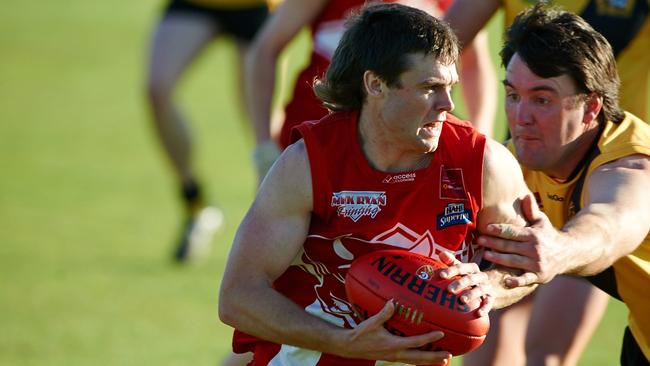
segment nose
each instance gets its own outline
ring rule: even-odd
[[[514,110],[514,123],[520,125],[527,125],[531,124],[531,116],[526,105],[525,101],[520,101],[512,107]]]
[[[455,106],[451,96],[451,90],[445,90],[444,92],[440,93],[439,94],[439,98],[437,98],[435,106],[435,109],[440,112],[450,112],[454,110]]]

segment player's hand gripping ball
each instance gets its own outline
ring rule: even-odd
[[[444,264],[425,256],[401,250],[381,250],[364,255],[353,262],[346,276],[345,286],[348,299],[352,304],[356,313],[361,319],[365,319],[379,312],[388,300],[393,299],[396,303],[395,315],[385,323],[385,327],[393,334],[404,336],[418,335],[435,330],[443,331],[445,335],[439,340],[424,347],[427,350],[445,350],[456,356],[469,352],[482,344],[489,329],[489,316],[479,317],[476,311],[481,305],[480,299],[467,304],[459,302],[460,297],[447,291],[448,284],[457,278],[445,279],[438,276],[439,270],[448,267]]]

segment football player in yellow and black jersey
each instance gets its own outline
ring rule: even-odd
[[[173,99],[174,90],[178,80],[206,46],[220,36],[231,36],[236,42],[239,53],[242,58],[254,36],[267,17],[268,11],[267,0],[170,0],[156,27],[152,37],[147,85],[150,108],[159,141],[172,164],[183,202],[186,208],[185,222],[173,256],[179,263],[195,258],[207,249],[215,232],[221,226],[223,214],[219,208],[209,206],[204,198],[202,187],[193,168],[191,159],[192,143],[187,120]]]
[[[475,354],[466,355],[468,364],[509,364],[574,365],[580,354],[568,352],[574,346],[561,331],[571,327],[577,328],[582,314],[591,311],[574,300],[592,291],[576,277],[584,277],[610,295],[623,301],[629,309],[629,322],[624,339],[620,363],[624,365],[647,365],[650,354],[650,295],[645,288],[650,281],[650,214],[650,196],[646,192],[650,176],[650,126],[632,114],[622,110],[618,103],[619,78],[612,48],[605,38],[576,14],[537,6],[518,15],[506,33],[501,57],[507,71],[504,82],[506,96],[505,107],[512,138],[510,146],[520,163],[527,183],[544,214],[540,213],[532,202],[526,202],[530,227],[517,229],[509,225],[491,225],[492,232],[496,237],[480,237],[478,243],[488,248],[483,258],[494,263],[522,269],[526,273],[508,280],[510,286],[525,286],[535,283],[543,283],[528,300],[511,307],[497,317],[488,342]],[[530,332],[545,330],[546,338],[531,342]]]

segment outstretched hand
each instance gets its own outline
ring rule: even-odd
[[[436,352],[419,350],[417,349],[440,339],[445,335],[440,331],[434,331],[420,335],[404,337],[391,334],[384,327],[384,323],[392,317],[395,311],[395,303],[390,299],[380,312],[362,322],[355,328],[350,331],[350,337],[346,343],[346,357],[391,361],[419,365],[429,364],[448,365],[451,359],[451,353],[442,351]]]
[[[562,252],[564,247],[561,235],[552,225],[547,217],[539,210],[530,194],[522,200],[522,211],[529,226],[524,227],[508,224],[491,224],[487,226],[488,235],[481,235],[476,242],[483,247],[491,249],[485,251],[484,258],[494,263],[507,267],[523,270],[523,274],[505,279],[506,286],[511,288],[546,283],[562,272]]]

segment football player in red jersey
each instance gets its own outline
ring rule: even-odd
[[[314,85],[316,94],[333,113],[320,120],[298,125],[293,141],[270,170],[235,237],[221,287],[219,313],[221,320],[237,329],[233,344],[236,352],[254,351],[253,365],[351,365],[402,364],[448,364],[451,355],[444,351],[423,351],[416,348],[445,336],[440,331],[405,338],[390,334],[382,325],[395,311],[390,301],[380,313],[364,321],[357,320],[345,296],[343,277],[354,258],[371,251],[392,248],[438,257],[452,256],[462,261],[442,273],[462,275],[447,288],[462,302],[484,299],[477,316],[483,315],[493,306],[504,306],[519,299],[535,287],[507,289],[501,284],[508,273],[498,268],[483,273],[473,261],[481,257],[472,243],[474,232],[483,232],[490,221],[525,224],[520,212],[520,201],[530,195],[514,157],[500,144],[478,133],[471,125],[452,116],[451,88],[458,80],[456,65],[460,51],[454,33],[446,24],[420,10],[397,4],[378,4],[365,7],[360,14],[352,17],[325,76]]]

